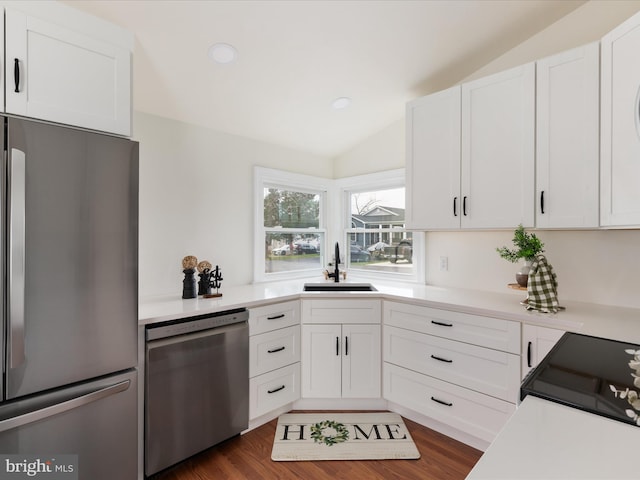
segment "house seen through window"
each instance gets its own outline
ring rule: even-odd
[[[349,213],[350,225],[346,230],[349,246],[350,269],[363,270],[372,272],[414,275],[413,260],[413,234],[405,230],[405,190],[403,186],[398,188],[382,189],[360,192],[349,192]]]

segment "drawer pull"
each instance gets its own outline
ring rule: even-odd
[[[453,406],[453,403],[444,401],[431,396],[431,400],[435,402],[449,407]]]
[[[286,317],[285,316],[285,314],[281,314],[271,317],[267,317],[267,320],[274,320],[282,318]]]
[[[272,394],[282,390],[285,388],[285,385],[281,385],[281,386],[274,389],[270,390],[267,391],[268,394]]]
[[[432,359],[434,359],[443,362],[447,363],[451,363],[454,361],[450,359],[447,359],[433,355],[430,355]]]
[[[268,350],[268,353],[274,353],[279,352],[285,350],[285,346],[283,346],[270,350]]]
[[[435,325],[447,327],[452,327],[453,325],[453,324],[441,322],[433,320],[431,320],[431,323]]]
[[[527,364],[528,368],[532,368],[532,342],[530,341],[528,342],[527,351]]]

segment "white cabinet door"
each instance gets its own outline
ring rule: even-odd
[[[131,113],[131,65],[130,52],[125,48],[107,43],[12,9],[5,9],[6,33],[5,80],[6,98],[5,112],[9,113],[124,135],[130,135]]]
[[[511,228],[521,223],[526,227],[534,227],[535,69],[535,64],[531,63],[462,85],[462,213],[461,224],[463,228]]]
[[[303,325],[302,330],[302,396],[310,398],[339,398],[341,394],[341,368],[342,358],[341,325],[329,325],[317,324],[315,325]]]
[[[342,334],[344,343],[342,367],[342,397],[349,398],[379,398],[381,394],[381,329],[379,325],[342,325]]]
[[[381,389],[380,373],[381,369],[380,325],[355,325],[317,324],[315,325],[304,325],[302,329],[302,396],[309,398],[379,398]]]
[[[407,105],[406,118],[407,124],[406,183],[407,227],[417,229],[444,229],[459,228],[461,207],[460,190],[460,115],[461,89],[459,85],[416,100]]]
[[[565,332],[561,330],[552,329],[538,326],[523,324],[522,329],[522,347],[521,364],[522,378],[524,378],[549,352]]]
[[[552,228],[582,228],[599,226],[599,43],[594,43],[537,61],[536,132],[537,136],[536,157],[536,226]]]
[[[640,12],[602,38],[601,45],[601,210],[601,226],[619,226],[640,225],[640,154],[640,63],[637,58],[640,47]]]

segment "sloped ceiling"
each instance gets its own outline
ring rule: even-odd
[[[139,1],[103,0],[71,1],[64,2],[135,32],[134,73],[134,106],[136,110],[329,157],[343,153],[386,126],[402,118],[407,101],[456,83],[487,63],[583,4],[582,0],[437,0],[407,1],[367,0],[203,1],[145,0]],[[217,65],[207,58],[207,49],[217,41],[232,44],[239,53],[238,61],[230,65]],[[331,109],[332,100],[343,96],[350,97],[353,103],[345,110]]]

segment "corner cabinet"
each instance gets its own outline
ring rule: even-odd
[[[107,41],[104,37],[81,32],[103,31],[108,30],[110,34],[117,31],[117,27],[107,28],[101,20],[82,14],[75,30],[46,19],[47,10],[59,6],[51,5],[39,16],[11,8],[5,8],[5,109],[7,113],[127,136],[131,135],[131,51],[120,43]]]
[[[602,226],[640,226],[640,156],[640,64],[637,59],[640,48],[640,12],[604,36],[601,41],[601,187],[600,219]]]
[[[419,99],[407,104],[406,115],[407,141],[406,183],[407,227],[415,229],[456,229],[460,227],[460,142],[461,86],[457,86]]]
[[[536,226],[540,228],[586,228],[599,226],[599,79],[600,72],[599,46],[597,42],[537,61],[536,130]]]
[[[249,324],[250,337],[249,364],[250,375],[249,386],[250,390],[249,411],[250,421],[295,401],[300,397],[300,301],[290,301],[250,309]]]
[[[462,85],[461,169],[462,173],[461,182],[462,205],[461,226],[465,228],[511,228],[519,224],[528,227],[534,227],[534,203],[535,93],[535,63],[531,63],[467,83]]]
[[[302,301],[302,398],[381,398],[381,375],[380,331],[381,313],[380,300],[365,300],[316,299]]]
[[[486,442],[491,442],[515,410],[520,382],[520,324],[516,322],[401,303],[385,301],[383,311],[383,348],[384,398],[401,406]]]

